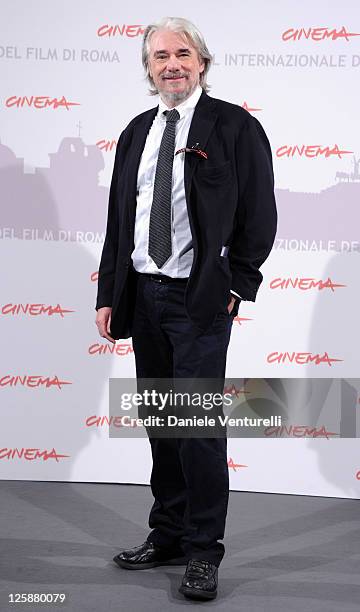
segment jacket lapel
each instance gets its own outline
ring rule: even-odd
[[[217,114],[215,110],[216,104],[215,100],[209,96],[203,91],[196,106],[190,127],[187,144],[188,149],[194,146],[206,151],[206,146],[211,132],[217,119]],[[192,177],[195,169],[200,160],[200,156],[193,154],[185,154],[184,169],[184,178],[186,201],[190,203],[190,194]]]

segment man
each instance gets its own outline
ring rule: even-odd
[[[153,92],[160,94],[159,105],[134,118],[122,133],[118,142],[110,191],[107,231],[100,265],[96,322],[101,336],[110,340],[132,336],[137,378],[210,378],[224,382],[227,351],[233,319],[237,313],[241,299],[254,301],[262,278],[259,268],[271,251],[276,229],[276,218],[271,149],[261,124],[241,107],[207,96],[207,75],[211,62],[211,56],[201,34],[192,23],[180,18],[166,18],[145,30],[143,44],[143,64]],[[218,568],[224,554],[223,540],[228,500],[228,473],[225,437],[203,438],[150,438],[153,461],[151,488],[155,499],[149,518],[150,533],[145,543],[132,549],[121,551],[114,559],[122,568],[141,569],[170,564],[188,564],[179,590],[187,597],[212,600],[217,594]]]

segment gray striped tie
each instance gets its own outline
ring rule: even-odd
[[[166,119],[166,125],[162,138],[159,151],[154,182],[153,199],[150,215],[149,232],[149,244],[148,253],[156,264],[158,268],[162,267],[172,254],[171,233],[171,206],[172,184],[172,176],[175,142],[175,133],[176,123],[180,117],[179,113],[175,108],[170,111],[165,111]]]

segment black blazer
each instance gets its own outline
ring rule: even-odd
[[[259,269],[270,253],[275,237],[277,219],[271,149],[266,135],[258,120],[241,107],[209,96],[203,91],[195,109],[189,132],[187,146],[191,148],[196,143],[208,156],[207,160],[196,154],[185,153],[184,172],[185,192],[194,251],[194,259],[185,293],[185,307],[189,317],[197,327],[204,330],[214,322],[216,314],[228,305],[230,288],[244,299],[254,301],[262,279]],[[131,254],[134,248],[134,233],[138,166],[147,135],[157,111],[158,106],[135,117],[121,134],[117,147],[110,190],[107,226],[99,271],[96,309],[106,306],[112,306],[111,333],[115,339],[131,337],[137,277],[132,268]],[[221,256],[222,246],[229,246],[228,256]]]

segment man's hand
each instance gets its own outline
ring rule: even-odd
[[[231,293],[231,299],[227,307],[228,309],[229,314],[231,314],[233,308],[236,300],[236,299]]]
[[[96,319],[96,323],[100,336],[105,338],[111,342],[115,344],[115,340],[110,335],[110,331],[111,317],[112,307],[103,307],[98,309]]]

